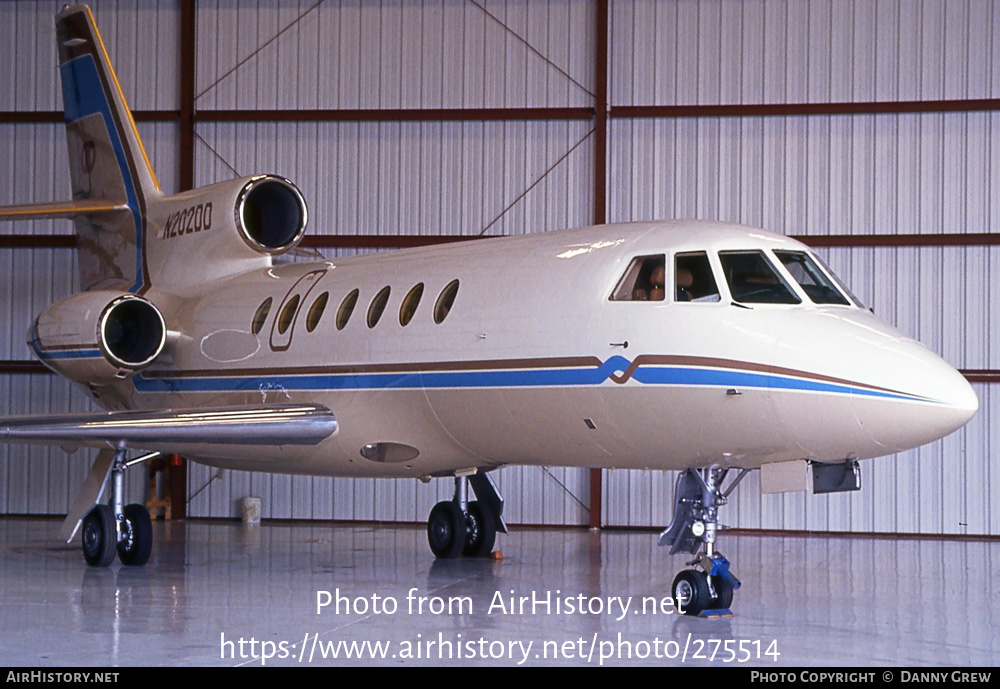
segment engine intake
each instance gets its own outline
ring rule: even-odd
[[[149,302],[133,295],[125,295],[108,304],[101,316],[99,330],[101,350],[112,363],[124,368],[137,370],[146,366],[158,356],[165,343],[166,327],[159,310]]]
[[[236,224],[244,241],[252,248],[260,252],[274,255],[286,252],[298,244],[303,235],[307,221],[307,208],[303,197],[297,188],[288,180],[272,175],[255,176],[243,187],[237,198],[235,213]]]

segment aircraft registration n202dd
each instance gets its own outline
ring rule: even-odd
[[[307,206],[293,183],[275,175],[250,176],[167,197],[160,190],[88,7],[77,4],[56,16],[73,200],[0,209],[2,219],[69,217],[76,223],[82,291],[49,307],[30,325],[29,344],[43,364],[77,384],[107,412],[0,419],[0,435],[6,442],[36,442],[98,449],[93,467],[62,528],[68,540],[82,527],[82,550],[89,565],[143,565],[151,554],[152,526],[145,506],[126,503],[123,475],[128,467],[170,452],[213,466],[297,474],[452,480],[455,497],[435,505],[428,518],[429,547],[438,558],[490,554],[497,531],[505,531],[502,501],[488,473],[512,464],[678,470],[672,522],[658,542],[695,557],[673,582],[672,596],[686,614],[728,609],[740,584],[716,546],[719,510],[748,470],[761,469],[764,491],[814,488],[816,492],[855,490],[860,484],[858,461],[920,446],[957,430],[975,414],[979,402],[967,381],[940,357],[877,319],[807,247],[781,235],[739,225],[684,220],[602,226],[306,263],[274,264],[274,258],[295,248],[306,230]]]

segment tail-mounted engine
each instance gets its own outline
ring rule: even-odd
[[[304,236],[308,215],[304,197],[291,181],[275,175],[257,175],[214,184],[158,200],[149,206],[145,257],[152,286],[167,287],[179,293],[198,294],[201,284],[271,265],[272,258],[293,250]]]
[[[51,306],[38,317],[30,334],[29,342],[43,363],[58,373],[76,382],[91,384],[105,384],[126,378],[150,365],[162,352],[166,339],[166,327],[160,311],[149,301],[139,296],[109,291],[93,291],[74,295]]]
[[[307,210],[305,202],[297,187],[289,181],[272,175],[254,176],[242,186],[235,204],[235,222],[242,239],[255,251],[275,255],[283,253],[295,247],[302,238],[307,220]]]
[[[201,243],[209,242],[214,245],[229,245],[229,253],[238,252],[238,247],[244,245],[257,254],[280,255],[295,247],[303,236],[307,220],[307,208],[302,194],[291,181],[275,175],[257,175],[206,186],[165,199],[154,211],[158,238],[168,241],[168,246],[182,245],[198,237]]]

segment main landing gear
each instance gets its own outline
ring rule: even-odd
[[[91,566],[104,567],[109,566],[117,553],[122,564],[132,566],[142,566],[149,560],[152,546],[152,528],[150,515],[146,507],[140,504],[124,505],[124,474],[127,467],[138,462],[145,461],[159,455],[148,455],[126,464],[124,450],[117,450],[110,469],[112,494],[111,505],[101,504],[95,505],[82,520],[82,548],[86,562]]]
[[[437,558],[484,557],[492,552],[497,532],[507,533],[506,525],[502,518],[503,501],[489,475],[477,473],[471,476],[465,475],[455,477],[455,492],[452,500],[437,503],[431,511],[428,521],[428,539],[431,550]],[[470,483],[478,500],[468,501],[468,490]]]
[[[686,615],[698,615],[706,610],[721,611],[730,609],[735,590],[740,588],[740,582],[730,571],[730,562],[714,548],[718,526],[718,508],[727,503],[729,496],[749,470],[742,469],[724,493],[720,488],[730,470],[710,467],[702,469],[688,469],[679,475],[675,487],[673,521],[659,536],[658,545],[671,547],[671,554],[686,552],[698,555],[686,564],[697,569],[682,570],[673,581],[672,594],[676,607]]]

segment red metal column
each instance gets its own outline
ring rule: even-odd
[[[595,120],[594,189],[594,224],[604,224],[606,219],[607,165],[606,161],[607,141],[607,89],[608,85],[607,64],[609,16],[609,8],[607,0],[598,0],[595,37]],[[590,528],[600,528],[602,524],[603,473],[601,469],[590,469],[589,524]]]

